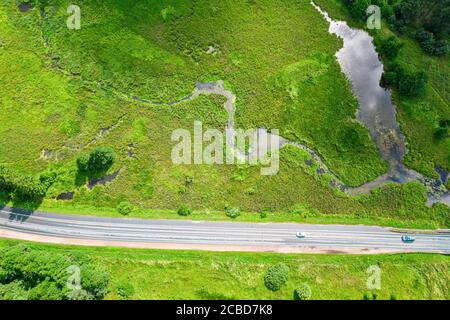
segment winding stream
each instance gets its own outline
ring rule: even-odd
[[[315,151],[304,145],[290,141],[280,136],[269,133],[266,129],[258,129],[253,144],[250,148],[248,154],[244,154],[235,147],[233,138],[230,146],[239,158],[246,157],[251,160],[257,157],[256,150],[261,154],[261,148],[265,148],[263,153],[289,145],[294,146],[310,154],[311,158],[306,164],[312,166],[313,160],[318,164],[317,174],[326,174],[332,176],[330,187],[339,189],[353,195],[367,193],[371,190],[382,186],[389,182],[400,183],[419,181],[428,188],[428,204],[439,203],[450,205],[450,193],[444,186],[448,177],[448,172],[444,173],[442,169],[436,168],[441,178],[436,180],[425,177],[417,172],[406,167],[402,162],[407,150],[404,137],[396,119],[396,109],[392,102],[390,92],[380,87],[379,83],[383,70],[383,65],[380,60],[374,46],[372,37],[365,31],[350,28],[346,22],[332,20],[329,15],[313,2],[310,3],[321,13],[330,25],[329,32],[343,39],[344,46],[335,54],[342,70],[352,85],[352,89],[358,100],[359,106],[357,117],[368,129],[383,158],[390,164],[390,171],[375,180],[356,188],[349,187],[342,183],[334,172],[330,170]],[[222,95],[227,99],[224,106],[229,116],[227,128],[227,134],[235,134],[234,120],[236,96],[230,91],[226,90],[222,81],[204,83],[198,82],[192,94],[177,101],[169,102],[155,102],[131,95],[112,90],[114,94],[123,99],[138,101],[145,104],[174,106],[180,103],[194,99],[203,94],[213,94]],[[41,25],[43,40],[53,67],[68,76],[80,76],[71,74],[61,68],[52,53],[48,41],[44,36],[43,22],[46,15],[41,11]],[[116,172],[100,181],[104,183],[114,179],[117,174]],[[100,88],[106,90],[100,83],[95,82]],[[269,139],[269,147],[264,143]]]

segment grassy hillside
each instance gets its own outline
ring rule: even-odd
[[[85,248],[25,243],[33,250],[57,254],[85,256],[111,274],[106,299],[120,299],[118,288],[122,288],[127,284],[132,284],[133,291],[129,298],[136,299],[293,299],[294,288],[306,282],[312,290],[312,299],[364,299],[364,295],[372,297],[375,293],[378,299],[450,299],[450,261],[448,256],[414,254],[363,256],[337,255],[287,255],[267,253],[222,253],[179,251],[169,251],[105,248]],[[279,291],[271,292],[264,285],[264,274],[269,267],[278,263],[285,263],[289,268],[289,277],[287,282]],[[373,265],[379,266],[381,270],[381,290],[367,290],[368,273],[367,269]],[[19,242],[2,240],[0,247],[10,246]]]
[[[280,174],[269,177],[260,176],[258,167],[240,166],[174,166],[169,158],[174,143],[169,139],[173,130],[179,128],[192,129],[194,119],[202,121],[205,128],[225,129],[227,119],[222,96],[205,96],[173,106],[144,104],[130,99],[134,95],[154,101],[174,101],[192,92],[197,81],[223,80],[237,96],[236,122],[241,127],[279,128],[282,135],[317,150],[329,167],[345,182],[355,186],[372,179],[387,170],[365,128],[355,120],[357,103],[333,56],[342,44],[327,32],[328,25],[307,1],[129,1],[78,1],[82,14],[81,30],[69,30],[66,26],[68,0],[34,1],[34,8],[20,13],[17,0],[5,0],[0,5],[0,111],[2,122],[0,130],[0,163],[20,172],[36,175],[43,172],[53,172],[58,175],[41,208],[90,212],[111,211],[122,201],[130,201],[137,209],[133,214],[137,216],[154,216],[158,210],[176,211],[180,206],[187,206],[207,217],[214,217],[226,207],[235,206],[246,212],[269,211],[269,219],[276,220],[286,212],[303,218],[334,214],[362,221],[380,217],[397,225],[432,227],[448,226],[449,208],[444,206],[425,207],[426,189],[415,184],[385,187],[368,196],[353,198],[329,187],[330,176],[317,174],[315,165],[307,167],[308,154],[292,148],[282,150]],[[117,178],[108,185],[87,189],[77,173],[76,158],[103,144],[116,150],[117,159],[110,172],[121,170]],[[60,192],[76,191],[74,199],[66,202],[54,200]],[[16,202],[0,189],[0,202],[23,206],[28,204]]]

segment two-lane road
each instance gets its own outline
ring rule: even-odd
[[[0,237],[55,243],[100,246],[118,246],[144,248],[193,249],[220,251],[264,251],[287,252],[335,252],[358,253],[401,252],[429,252],[450,253],[450,234],[425,234],[415,235],[416,239],[414,243],[406,244],[401,241],[401,234],[392,232],[386,228],[366,226],[314,225],[290,223],[262,223],[216,222],[176,220],[160,220],[109,218],[36,212],[29,214],[7,207],[0,209]],[[297,240],[296,233],[300,231],[307,232],[307,238]]]

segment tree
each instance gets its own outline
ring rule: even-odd
[[[392,60],[396,58],[400,50],[403,45],[398,39],[398,38],[394,36],[391,36],[381,41],[381,50],[384,55],[388,58]]]
[[[296,299],[301,300],[309,300],[311,297],[312,293],[310,287],[305,283],[303,284],[302,284],[298,287],[295,290],[295,295]]]
[[[113,164],[115,160],[115,154],[112,148],[108,147],[98,147],[89,154],[84,154],[80,156],[77,160],[77,167],[80,172],[89,173],[93,174],[94,173],[103,172],[108,170]]]
[[[109,147],[98,147],[91,152],[88,164],[88,167],[91,172],[94,172],[105,171],[110,168],[113,164],[115,160],[115,155],[113,150]]]
[[[417,73],[407,73],[402,76],[398,81],[398,89],[400,94],[402,95],[411,97],[420,95],[423,91],[427,82],[427,77],[425,73],[421,71]]]
[[[289,268],[286,264],[280,263],[269,268],[266,272],[264,279],[265,286],[270,290],[273,291],[277,291],[286,283],[288,279]]]

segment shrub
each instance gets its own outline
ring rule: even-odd
[[[186,207],[183,207],[179,209],[177,213],[179,214],[177,215],[183,216],[187,216],[191,215],[192,212],[191,209],[190,209]]]
[[[306,283],[301,285],[295,289],[295,293],[296,299],[301,300],[309,300],[311,297],[312,293],[310,287]]]
[[[240,210],[237,208],[229,208],[227,209],[226,210],[226,215],[231,218],[233,219],[237,218],[240,214]]]
[[[405,69],[397,64],[393,63],[388,67],[386,71],[383,75],[381,81],[381,85],[385,87],[392,87],[397,89],[401,95],[411,97],[413,97],[421,94],[424,90],[428,79],[426,74],[423,72],[419,72],[415,73]]]
[[[423,72],[419,72],[417,73],[407,73],[402,76],[398,81],[398,89],[400,94],[406,96],[412,97],[421,94],[425,88],[427,80],[427,75]]]
[[[127,215],[132,212],[134,208],[132,204],[131,203],[127,201],[123,201],[122,203],[121,201],[117,207],[118,214],[119,213],[123,215]]]
[[[449,130],[448,128],[443,128],[441,127],[435,131],[434,135],[437,140],[442,140],[447,138],[450,137]]]
[[[448,54],[450,49],[447,40],[435,40],[434,34],[424,29],[420,29],[415,33],[415,37],[424,51],[430,55],[441,56]]]
[[[439,126],[443,128],[445,128],[450,127],[450,119],[443,119],[445,120],[441,120],[439,123]]]
[[[390,294],[390,300],[398,300],[398,299],[397,295],[392,294],[391,296]]]
[[[126,299],[131,297],[134,293],[134,288],[132,284],[128,282],[122,281],[117,286],[117,293],[121,298]]]
[[[280,263],[269,268],[266,272],[264,279],[265,286],[270,290],[272,291],[276,291],[278,290],[287,282],[288,278],[289,269],[287,265]]]
[[[394,36],[391,36],[387,38],[382,40],[381,41],[381,51],[387,58],[391,59],[395,59],[397,56],[400,50],[403,45],[398,39],[398,38]]]

